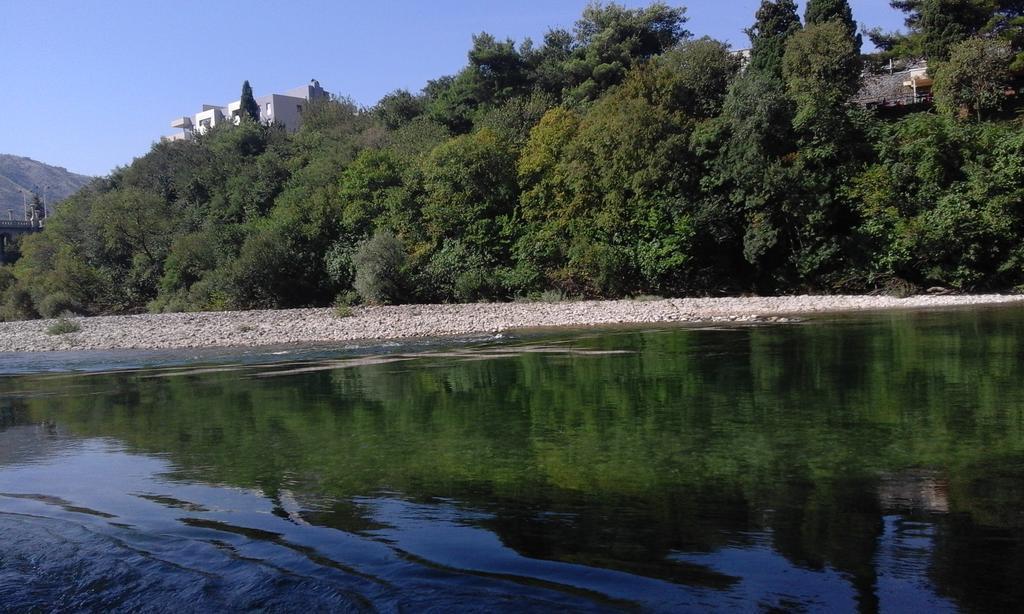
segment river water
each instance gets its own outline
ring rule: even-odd
[[[0,611],[91,611],[585,611],[1008,611],[1024,600],[1024,310],[1002,309],[862,315],[775,326],[591,331],[408,346],[192,354],[0,356],[0,493]]]

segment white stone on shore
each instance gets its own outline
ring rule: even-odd
[[[554,303],[495,303],[448,305],[417,305],[355,308],[351,317],[338,318],[331,308],[96,317],[77,319],[82,328],[81,332],[52,336],[46,332],[53,320],[41,320],[0,323],[0,352],[64,351],[90,349],[145,349],[254,346],[486,334],[496,334],[516,329],[680,322],[789,322],[792,315],[852,311],[935,308],[1013,303],[1024,304],[1024,296],[996,295],[957,296],[930,295],[905,298],[878,296],[804,296],[673,299],[649,301],[589,301]]]

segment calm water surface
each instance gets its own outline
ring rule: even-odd
[[[455,345],[252,356],[146,357],[144,370],[26,374],[27,364],[41,370],[83,367],[79,358],[0,358],[0,427],[0,611],[226,611],[618,611],[1008,611],[1024,601],[1024,309],[1008,309],[851,317],[803,324],[746,328],[587,332]],[[93,363],[117,368],[117,357]]]

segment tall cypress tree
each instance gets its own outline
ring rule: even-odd
[[[241,105],[241,109],[244,115],[255,122],[259,122],[260,118],[260,108],[253,95],[252,89],[248,80],[243,83],[240,101]]]
[[[858,53],[862,45],[862,37],[857,31],[857,24],[853,17],[852,10],[847,0],[808,0],[805,15],[805,24],[809,26],[827,23],[833,21],[838,21],[842,23],[848,34],[856,42]]]
[[[801,25],[795,0],[763,0],[756,14],[756,23],[746,31],[752,45],[749,70],[782,78],[782,61],[787,41],[791,35],[800,30]]]

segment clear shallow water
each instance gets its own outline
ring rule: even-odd
[[[144,360],[151,368],[105,372],[124,363],[113,357],[98,371],[0,377],[0,611],[44,610],[221,611],[227,610],[584,611],[620,610],[1003,611],[1018,608],[1024,591],[1024,311],[999,309],[868,316],[785,326],[588,333],[479,344],[333,353],[320,349],[291,355],[198,357],[208,365],[170,354]],[[65,369],[89,368],[77,357]],[[26,371],[8,362],[0,371]]]

